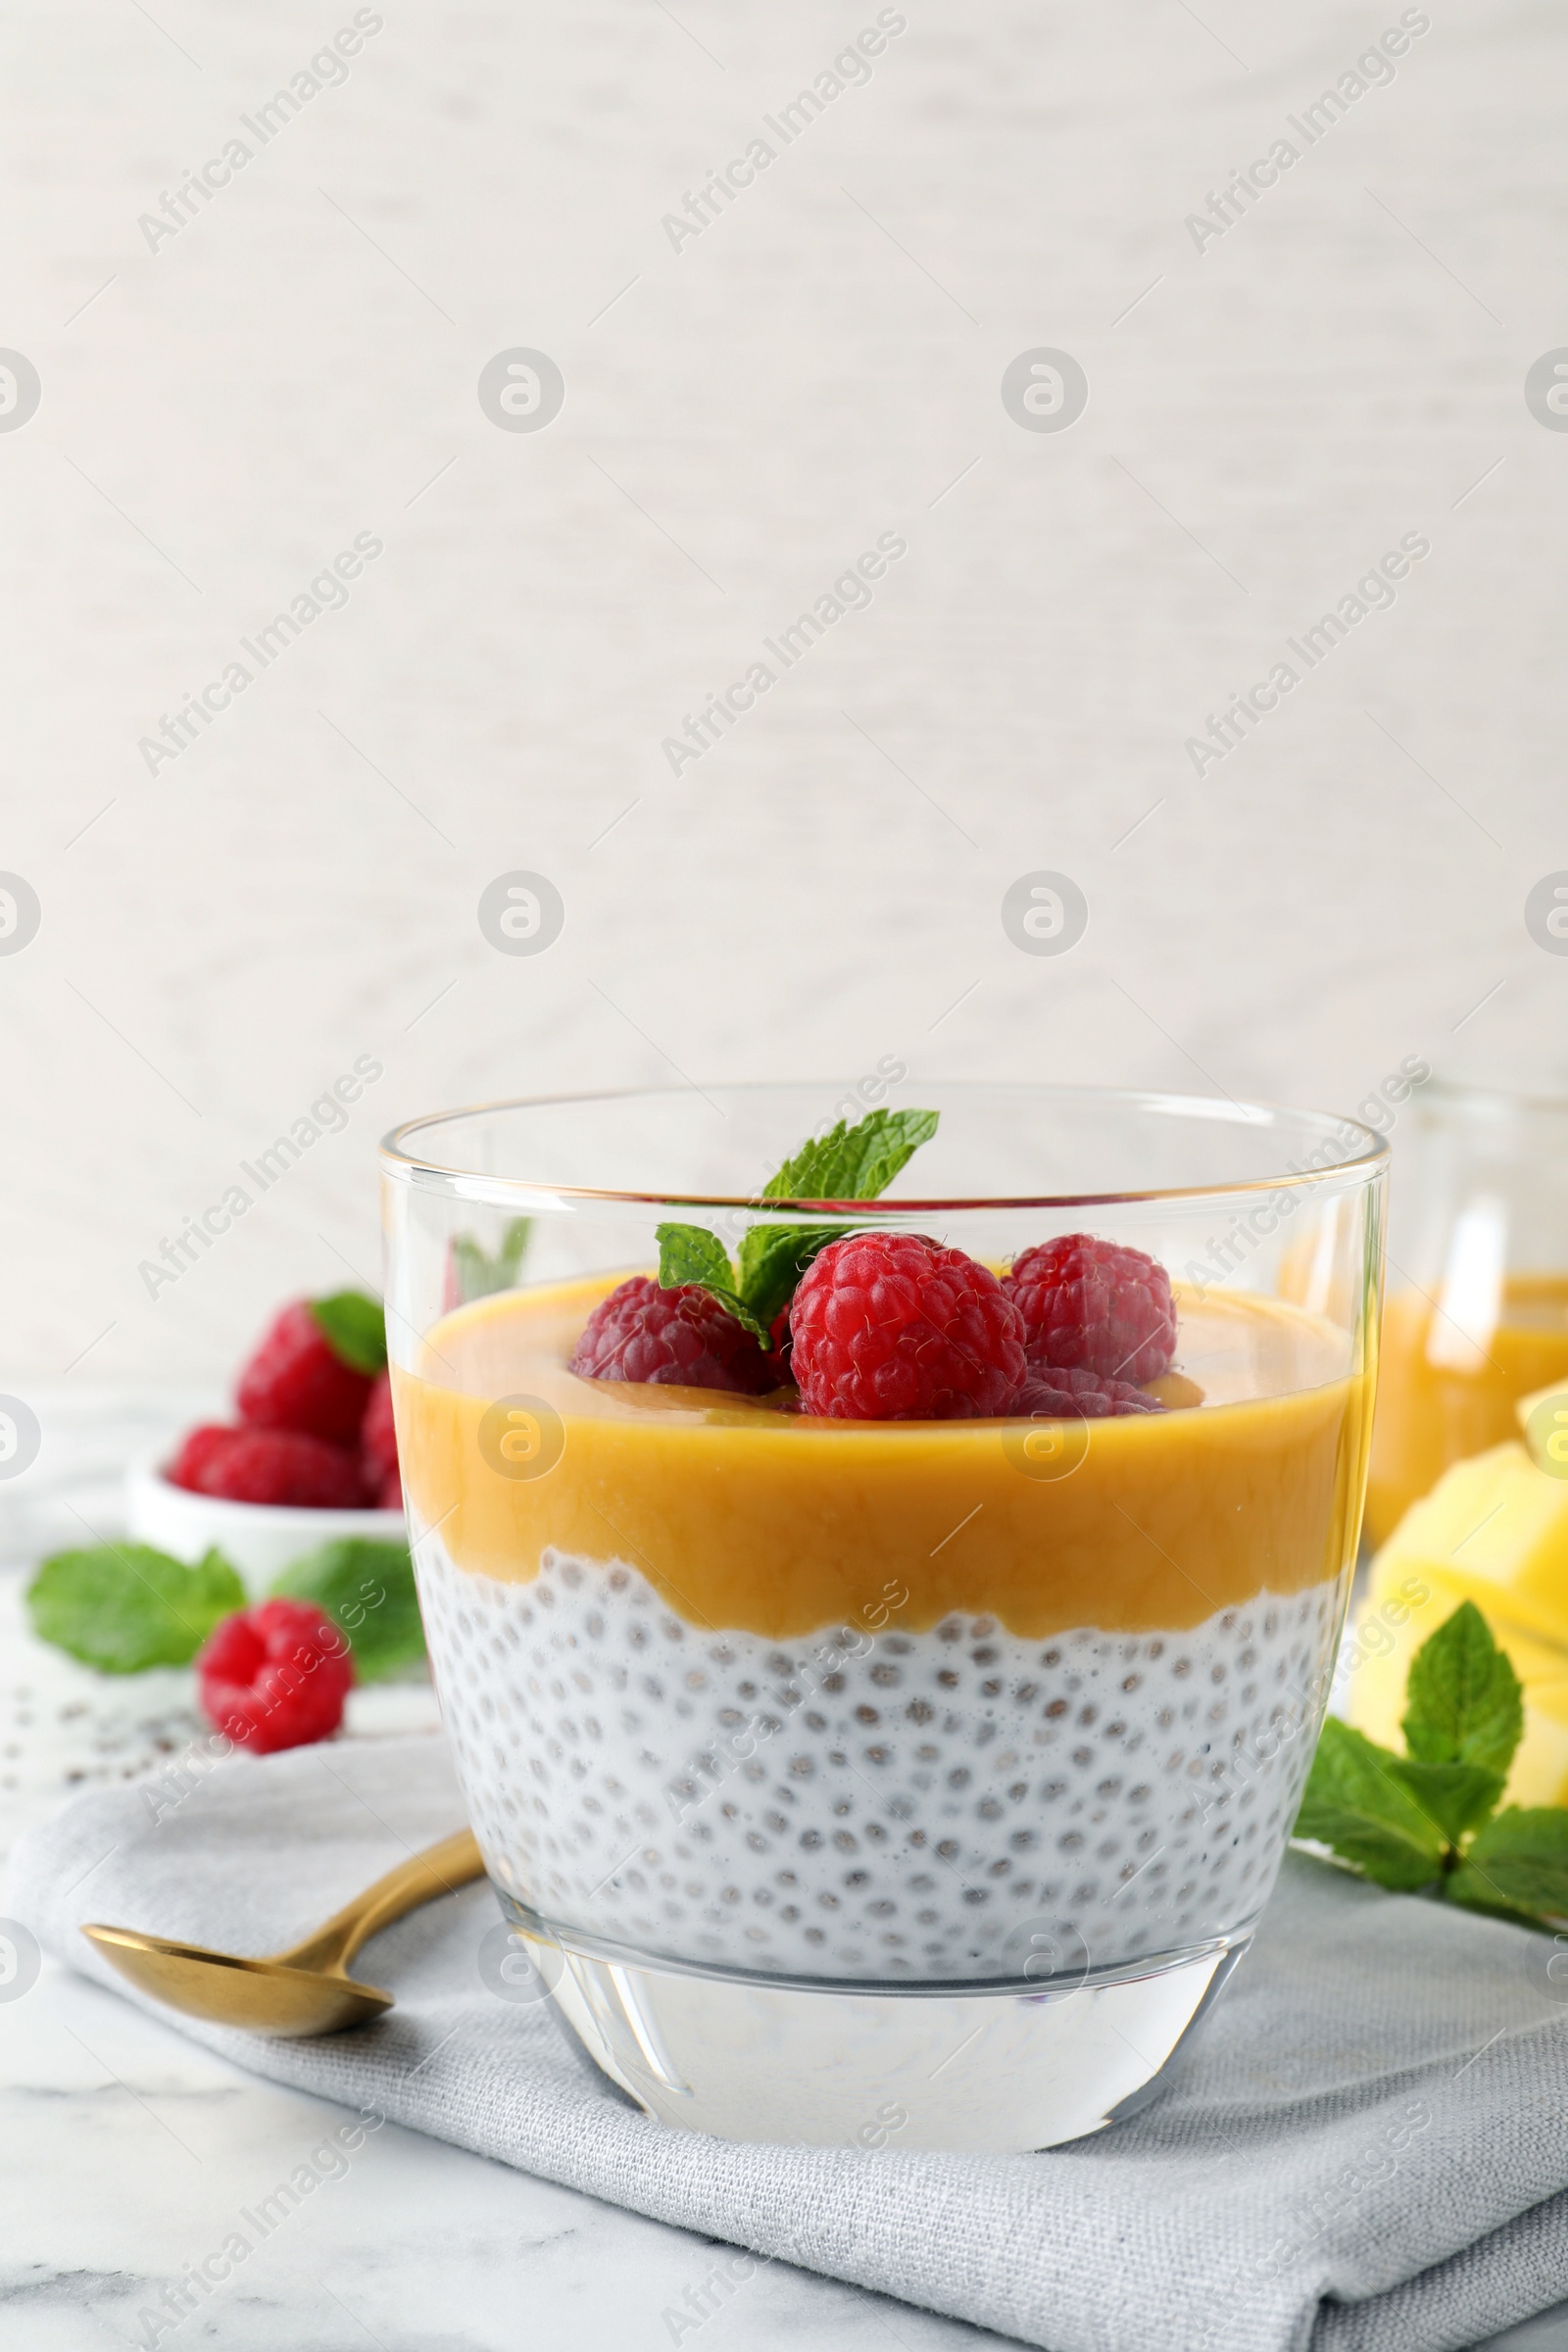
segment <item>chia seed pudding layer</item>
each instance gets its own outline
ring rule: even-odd
[[[495,1882],[569,1938],[573,1931],[649,1953],[762,1974],[919,1983],[1020,1976],[1042,1921],[1095,1969],[1172,1953],[1250,1927],[1272,1886],[1310,1761],[1317,1711],[1344,1612],[1345,1578],[1225,1608],[1187,1632],[1106,1633],[1091,1628],[1023,1640],[989,1616],[953,1613],[925,1631],[902,1630],[895,1598],[879,1631],[831,1626],[805,1640],[700,1627],[673,1613],[637,1567],[544,1550],[537,1577],[514,1583],[456,1567],[433,1534],[415,1544],[418,1583],[442,1711],[476,1835]]]

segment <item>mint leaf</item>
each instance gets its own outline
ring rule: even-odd
[[[384,1314],[380,1302],[363,1292],[350,1290],[309,1302],[312,1314],[332,1348],[344,1363],[363,1374],[373,1376],[387,1365]]]
[[[661,1223],[655,1234],[660,1246],[660,1286],[669,1288],[692,1284],[732,1294],[736,1291],[736,1277],[728,1255],[717,1237],[704,1228],[677,1223]]]
[[[1450,1898],[1473,1908],[1568,1918],[1568,1809],[1557,1807],[1508,1808],[1490,1821],[1477,1835],[1464,1861],[1446,1885]]]
[[[764,1185],[762,1199],[870,1200],[879,1197],[916,1151],[937,1132],[938,1112],[914,1109],[877,1109],[854,1126],[842,1120],[824,1137],[810,1140]],[[747,1231],[739,1250],[739,1291],[755,1314],[768,1329],[813,1258],[847,1229],[764,1224]]]
[[[751,1228],[742,1238],[739,1252],[741,1294],[757,1318],[769,1332],[776,1316],[792,1295],[802,1275],[816,1256],[831,1241],[842,1238],[846,1228],[812,1228],[771,1224]]]
[[[940,1115],[933,1110],[877,1108],[852,1127],[842,1119],[825,1137],[810,1139],[764,1186],[761,1198],[823,1200],[858,1200],[878,1198],[918,1149],[936,1134]]]
[[[1477,1765],[1396,1759],[1389,1769],[1449,1843],[1457,1844],[1461,1837],[1491,1815],[1503,1791],[1504,1775]]]
[[[271,1584],[272,1595],[313,1601],[345,1633],[360,1682],[383,1680],[423,1659],[425,1643],[410,1553],[405,1545],[367,1539],[333,1539],[288,1566]]]
[[[1488,1624],[1473,1603],[1466,1600],[1424,1643],[1410,1663],[1402,1727],[1410,1756],[1425,1763],[1476,1765],[1505,1775],[1523,1732],[1520,1685],[1507,1656],[1497,1648]]]
[[[493,1254],[486,1251],[477,1240],[466,1234],[455,1237],[450,1248],[459,1302],[466,1303],[514,1287],[530,1236],[532,1219],[519,1217],[508,1221],[499,1248]]]
[[[59,1552],[42,1562],[25,1594],[30,1620],[37,1637],[104,1673],[134,1673],[156,1666],[180,1666],[189,1663],[219,1621],[246,1606],[246,1592],[235,1569],[214,1549],[193,1567],[150,1546],[128,1544]]]
[[[1385,1887],[1411,1891],[1437,1879],[1446,1839],[1396,1777],[1398,1758],[1332,1716],[1326,1720],[1293,1834],[1323,1842]]]
[[[740,1295],[729,1257],[718,1238],[706,1229],[683,1224],[662,1223],[655,1230],[660,1249],[659,1282],[664,1289],[696,1284],[710,1293],[766,1348],[769,1341],[768,1329]]]
[[[740,1243],[738,1276],[717,1237],[700,1227],[668,1224],[656,1229],[661,1249],[659,1281],[665,1288],[693,1282],[706,1289],[769,1348],[772,1323],[815,1255],[847,1228],[813,1228],[776,1224],[753,1227]],[[809,1140],[763,1187],[760,1199],[870,1200],[878,1196],[936,1130],[940,1115],[935,1111],[876,1109],[853,1127],[841,1119],[825,1137]]]

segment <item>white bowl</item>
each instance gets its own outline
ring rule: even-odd
[[[134,1464],[127,1473],[126,1516],[128,1536],[193,1565],[214,1546],[233,1564],[254,1595],[266,1590],[282,1569],[329,1540],[353,1537],[406,1544],[407,1528],[403,1511],[377,1508],[340,1509],[254,1504],[211,1497],[173,1486],[163,1475],[158,1461],[150,1456]]]

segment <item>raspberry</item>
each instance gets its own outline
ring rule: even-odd
[[[175,1455],[163,1474],[170,1483],[195,1493],[207,1492],[204,1481],[212,1472],[212,1467],[226,1449],[236,1432],[226,1425],[200,1425],[183,1439]]]
[[[368,1487],[379,1490],[398,1473],[398,1455],[389,1373],[383,1370],[373,1382],[359,1430],[359,1443],[362,1470]]]
[[[581,1377],[645,1384],[679,1385],[760,1395],[780,1385],[780,1368],[740,1322],[699,1285],[662,1288],[653,1277],[635,1276],[622,1283],[592,1310],[568,1367]]]
[[[371,1379],[345,1362],[333,1349],[306,1300],[298,1300],[285,1307],[275,1319],[242,1372],[235,1393],[240,1419],[257,1427],[295,1431],[338,1445],[355,1445],[371,1389]]]
[[[1154,1379],[1168,1369],[1175,1351],[1177,1324],[1169,1278],[1162,1266],[1145,1252],[1083,1234],[1073,1234],[1031,1248],[1020,1254],[1003,1284],[1022,1316],[1032,1370],[1084,1369],[1105,1379],[1137,1384]]]
[[[781,1386],[793,1379],[793,1340],[790,1324],[790,1316],[794,1296],[776,1315],[770,1328],[771,1354],[768,1361],[777,1366],[777,1385]]]
[[[254,1753],[269,1753],[324,1739],[339,1726],[355,1671],[344,1635],[315,1604],[277,1597],[228,1618],[218,1626],[195,1660],[202,1707],[215,1728]]]
[[[871,1232],[849,1236],[826,1247],[802,1279],[791,1311],[794,1373],[806,1412],[825,1417],[881,1420],[983,1418],[1004,1414],[1026,1375],[1022,1319],[994,1275],[963,1252],[915,1236]]]
[[[1085,1370],[1068,1368],[1030,1374],[1009,1409],[1014,1415],[1057,1419],[1092,1419],[1163,1412],[1163,1404],[1129,1382],[1103,1378]]]
[[[216,1498],[263,1504],[350,1509],[363,1506],[368,1498],[360,1467],[352,1453],[318,1439],[294,1432],[252,1428],[224,1429],[209,1426],[194,1431],[165,1475],[172,1483]]]
[[[385,1510],[403,1511],[405,1507],[401,1478],[399,1469],[395,1466],[378,1491],[376,1507]]]

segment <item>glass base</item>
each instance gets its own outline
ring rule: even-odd
[[[1132,1967],[1076,1974],[1064,1980],[922,1986],[827,1983],[750,1976],[622,1952],[570,1947],[504,1892],[502,1906],[570,2031],[597,2066],[657,2121],[734,2141],[1001,2154],[1036,2151],[1080,2138],[1135,2113],[1158,2093],[1168,2070],[1250,1943],[1251,1931]]]

